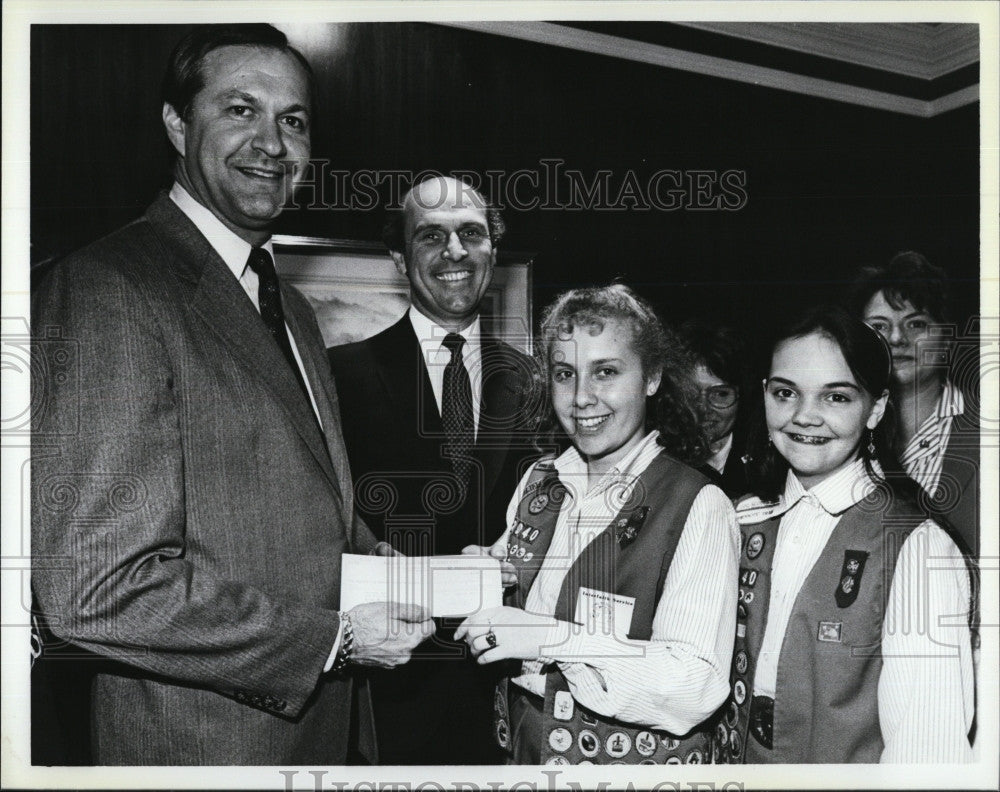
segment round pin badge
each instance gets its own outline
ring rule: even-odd
[[[641,731],[636,735],[635,742],[636,751],[641,755],[647,757],[651,756],[655,753],[657,745],[657,739],[650,731]]]
[[[735,667],[738,674],[742,674],[746,673],[748,665],[748,657],[746,651],[739,651],[735,659]]]
[[[600,749],[600,740],[595,732],[588,729],[583,729],[580,733],[577,740],[577,743],[581,753],[586,757],[592,757],[596,756]]]
[[[731,727],[736,727],[738,720],[738,706],[733,700],[730,704],[726,717],[727,724]]]
[[[610,734],[605,742],[605,753],[612,758],[620,758],[626,755],[631,749],[632,745],[632,741],[629,735],[622,731],[615,731]]]
[[[579,713],[580,720],[585,724],[592,726],[597,726],[598,722],[597,718],[593,715],[581,709],[580,708]]]
[[[765,538],[763,534],[758,532],[750,536],[747,543],[746,553],[749,559],[754,559],[758,557],[764,548]]]
[[[498,743],[501,748],[506,749],[509,744],[509,736],[507,724],[505,720],[497,721],[496,728],[496,738]]]
[[[728,743],[728,731],[726,727],[723,723],[718,723],[716,729],[716,741],[720,743],[724,744]]]
[[[569,749],[573,741],[572,733],[567,729],[562,727],[558,727],[550,732],[548,739],[549,746],[555,751],[562,753]]]
[[[588,759],[584,759],[577,762],[577,765],[594,765],[594,762],[593,762]]]
[[[549,502],[549,496],[543,493],[536,496],[529,502],[528,509],[529,513],[533,515],[539,514],[541,512],[545,509]]]
[[[699,764],[703,763],[703,755],[700,750],[694,749],[686,756],[685,761],[686,764]]]
[[[505,718],[507,714],[506,709],[505,698],[498,690],[495,695],[495,711],[499,716],[501,718]]]
[[[733,730],[730,736],[730,748],[734,757],[738,757],[741,753],[742,749],[742,739],[735,729]]]
[[[672,738],[666,737],[661,737],[660,739],[661,743],[666,750],[671,751],[676,749],[680,744],[680,740]]]
[[[666,759],[665,764],[678,765],[682,763],[680,758],[676,756],[671,756]]]
[[[569,761],[565,757],[561,756],[553,756],[546,760],[545,765],[568,765]]]
[[[742,705],[746,698],[746,687],[745,682],[741,679],[737,679],[734,684],[733,689],[734,699],[738,705]]]
[[[654,760],[650,759],[644,759],[639,762],[640,765],[655,765],[656,763]]]

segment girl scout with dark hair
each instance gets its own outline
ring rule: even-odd
[[[695,763],[711,761],[712,716],[727,697],[735,617],[738,538],[732,505],[721,490],[677,458],[692,459],[706,452],[693,403],[675,391],[688,364],[678,342],[667,335],[652,309],[623,285],[570,291],[558,298],[543,316],[541,351],[554,414],[573,446],[557,458],[538,462],[521,481],[508,509],[508,529],[489,550],[518,568],[511,606],[485,611],[467,619],[459,629],[480,664],[512,659],[510,677],[498,688],[496,734],[514,764]],[[648,426],[647,402],[656,394],[663,396],[656,429]]]
[[[970,581],[964,557],[946,531],[918,508],[917,485],[900,474],[886,479],[880,457],[888,449],[890,357],[886,344],[874,330],[840,309],[815,309],[782,334],[772,349],[769,374],[764,381],[764,426],[759,426],[752,473],[755,494],[737,504],[737,516],[743,536],[732,701],[716,736],[718,747],[731,760],[753,763],[962,762],[972,758],[968,736],[974,710],[969,614]]]

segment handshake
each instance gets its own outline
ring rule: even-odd
[[[382,668],[393,668],[409,661],[415,648],[435,632],[435,624],[428,608],[417,604],[394,602],[368,602],[354,606],[346,612],[353,634],[353,645],[350,656],[350,662],[357,665]],[[471,545],[463,549],[463,555],[491,556],[501,561],[501,580],[504,587],[516,583],[516,574],[512,565],[507,562],[505,550],[501,545],[495,545],[491,548]],[[382,556],[397,556],[402,555],[383,542],[377,546],[375,554]]]

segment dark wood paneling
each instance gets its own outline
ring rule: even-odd
[[[858,265],[885,259],[898,249],[915,248],[953,270],[960,309],[972,312],[978,291],[978,106],[966,107],[930,121],[598,56],[425,23],[336,25],[321,45],[302,44],[317,71],[319,90],[313,153],[338,169],[539,170],[542,158],[557,158],[588,175],[609,168],[617,185],[631,169],[643,180],[659,169],[739,169],[747,172],[749,203],[740,212],[544,210],[508,213],[510,247],[536,251],[535,306],[543,305],[561,288],[620,275],[651,297],[670,318],[715,314],[756,331],[770,326],[804,300],[829,298]],[[72,248],[133,218],[165,181],[167,151],[160,128],[159,83],[165,56],[184,28],[91,26],[34,28],[32,38],[32,236],[35,260]],[[304,235],[377,240],[382,213],[303,208],[284,215],[280,231]]]

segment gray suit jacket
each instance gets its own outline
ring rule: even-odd
[[[351,480],[342,441],[336,394],[312,311],[299,293],[283,286],[281,298],[322,418],[322,434],[292,372],[239,283],[200,233],[166,195],[161,195],[141,219],[55,265],[33,292],[33,328],[39,343],[32,465],[33,588],[54,634],[112,660],[98,675],[92,690],[94,757],[101,764],[342,764],[348,751],[352,680],[321,674],[339,626],[337,615],[341,553],[370,551],[375,539],[354,514]],[[368,746],[370,716],[362,701],[359,743]]]

